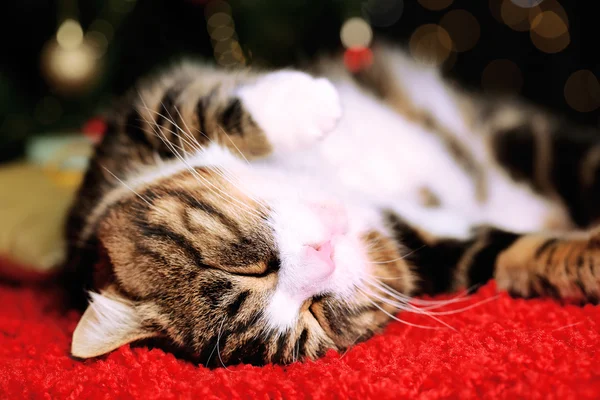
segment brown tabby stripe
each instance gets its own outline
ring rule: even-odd
[[[294,348],[298,355],[301,355],[306,353],[306,345],[308,338],[308,329],[304,328],[301,333],[294,345]]]
[[[284,360],[284,353],[287,343],[288,335],[286,334],[281,334],[277,340],[276,344],[275,345],[276,350],[272,358],[273,362],[276,363],[282,363]]]
[[[538,132],[540,128],[528,123],[495,132],[492,142],[492,147],[496,160],[508,171],[514,179],[524,181],[543,194],[549,195],[546,182],[541,181],[543,176],[547,176],[554,192],[560,197],[565,204],[574,222],[581,227],[587,227],[600,218],[600,164],[585,161],[594,157],[595,147],[600,144],[600,133],[576,127],[563,121],[549,121],[547,131]],[[544,173],[537,172],[538,168],[545,168]],[[542,151],[541,147],[547,147],[549,151]],[[547,157],[542,161],[540,157]]]
[[[236,316],[238,312],[250,294],[249,290],[245,290],[238,294],[234,300],[227,306],[227,315],[230,317]]]
[[[554,238],[550,238],[545,241],[537,250],[535,254],[535,259],[539,259],[541,255],[549,249],[554,246],[558,243],[558,239]]]
[[[221,113],[220,118],[221,123],[225,130],[229,134],[236,134],[242,136],[244,135],[242,120],[244,112],[241,102],[238,98],[232,98],[224,109]]]
[[[243,363],[255,365],[262,365],[265,363],[266,355],[268,352],[267,344],[261,336],[254,336],[244,342],[239,343],[237,348],[228,355],[227,359],[229,364],[236,364]]]
[[[429,115],[424,115],[422,121],[425,127],[430,131],[438,135],[440,140],[443,142],[447,149],[461,168],[472,178],[475,189],[475,194],[478,201],[482,202],[486,200],[487,196],[487,184],[484,169],[473,156],[469,149],[435,119]]]
[[[420,292],[430,294],[441,293],[449,290],[454,287],[457,271],[465,275],[459,278],[469,287],[487,282],[493,277],[498,255],[513,244],[518,239],[519,235],[491,228],[487,229],[479,229],[473,239],[468,240],[446,239],[440,239],[433,241],[405,222],[394,213],[388,212],[386,218],[393,231],[395,236],[405,249],[407,255],[405,259],[413,266],[413,271],[417,273],[420,279]],[[460,264],[462,269],[456,271]]]

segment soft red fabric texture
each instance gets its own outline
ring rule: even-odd
[[[129,398],[152,399],[191,398],[205,399],[218,398],[245,399],[292,398],[386,399],[409,398],[438,399],[463,398],[513,399],[517,398],[600,399],[600,306],[563,306],[551,300],[515,300],[503,293],[496,299],[461,313],[439,317],[455,329],[430,330],[408,326],[398,322],[392,323],[384,333],[341,354],[332,351],[316,362],[297,363],[287,367],[273,366],[262,367],[240,366],[210,370],[179,359],[161,350],[126,346],[99,360],[77,361],[69,357],[70,338],[79,317],[78,312],[61,312],[58,289],[0,284],[0,398],[87,398],[110,399]],[[474,304],[495,295],[495,286],[491,282],[461,305]],[[398,315],[409,323],[435,326],[434,321],[423,315],[403,313]]]

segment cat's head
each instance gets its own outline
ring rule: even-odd
[[[396,245],[387,235],[378,213],[331,194],[311,178],[290,179],[290,175],[266,165],[251,166],[234,161],[227,168],[206,166],[180,170],[167,178],[147,177],[130,186],[136,191],[112,204],[99,224],[98,236],[106,261],[96,275],[97,290],[73,335],[72,354],[84,358],[98,356],[135,340],[160,336],[196,355],[200,362],[212,365],[244,363],[289,363],[299,359],[320,357],[329,349],[341,350],[369,337],[383,327],[394,311],[386,290],[412,291],[414,280]]]

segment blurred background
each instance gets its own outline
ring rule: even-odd
[[[206,59],[225,66],[260,65],[282,66],[306,60],[324,51],[345,50],[348,68],[355,68],[369,61],[369,48],[373,37],[384,37],[405,47],[415,56],[441,65],[445,74],[468,87],[489,92],[515,93],[583,124],[597,126],[600,122],[600,90],[597,40],[600,36],[599,17],[591,0],[199,0],[3,0],[0,30],[0,162],[21,157],[31,139],[90,130],[89,121],[117,96],[127,90],[138,77],[184,57]]]

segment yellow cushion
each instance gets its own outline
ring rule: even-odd
[[[83,173],[77,170],[61,171],[48,165],[40,166],[24,162],[0,166],[0,258],[8,260],[14,265],[18,265],[23,269],[44,273],[50,272],[62,262],[65,254],[65,243],[63,237],[64,219]]]

